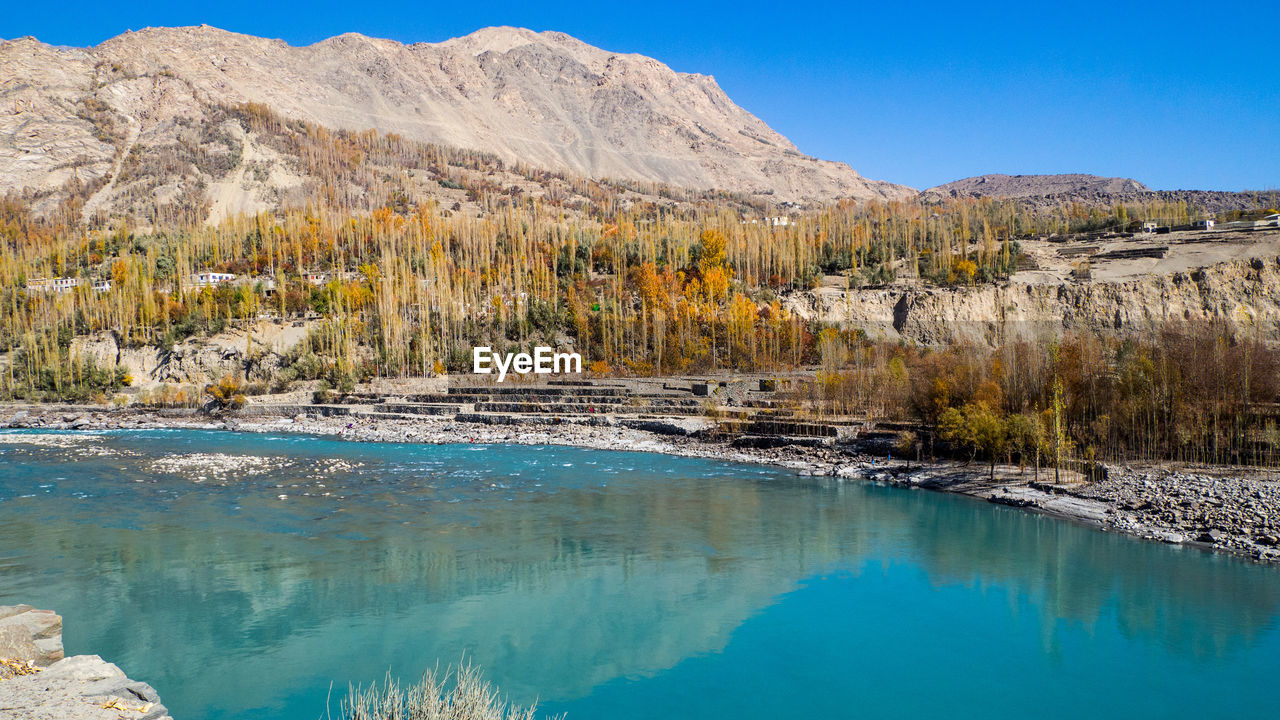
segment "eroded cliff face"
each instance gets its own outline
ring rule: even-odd
[[[843,291],[829,288],[787,296],[783,305],[802,316],[864,329],[872,338],[902,339],[925,344],[964,342],[995,344],[1004,340],[1058,335],[1073,331],[1102,334],[1151,331],[1170,321],[1201,320],[1225,320],[1265,340],[1280,341],[1280,258],[1252,259],[1221,264],[1203,269],[1110,282],[1043,284],[1015,282],[964,288],[930,288],[908,287]]]
[[[135,387],[151,387],[162,383],[203,385],[226,376],[242,377],[251,382],[271,383],[282,368],[285,354],[306,337],[310,327],[302,323],[259,321],[246,328],[230,329],[207,338],[189,338],[167,349],[151,345],[135,346],[123,345],[112,333],[97,333],[76,338],[69,349],[73,357],[88,359],[100,367],[125,366]]]

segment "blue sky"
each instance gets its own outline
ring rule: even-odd
[[[203,7],[172,2],[82,3],[70,0],[51,9],[36,3],[9,3],[0,17],[0,38],[33,35],[52,44],[91,45],[126,30],[159,25],[205,24],[305,44],[348,30],[408,42],[442,40],[493,24],[563,31],[606,49],[650,55],[681,71],[713,74],[730,97],[815,156],[847,162],[868,177],[925,187],[976,174],[1078,172],[1133,177],[1158,189],[1272,189],[1280,187],[1280,34],[1274,3],[1092,2],[1037,6],[1026,2],[823,4],[800,1],[781,3],[601,2],[579,5],[564,2],[338,3],[321,0],[307,3],[222,1]]]

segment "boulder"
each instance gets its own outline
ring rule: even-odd
[[[38,672],[16,675],[0,681],[0,710],[5,711],[3,717],[27,720],[44,719],[71,720],[117,720],[123,716],[134,720],[171,720],[156,691],[147,684],[129,679],[120,668],[95,655],[64,658],[61,643],[62,618],[52,611],[38,610],[26,605],[0,606],[0,658],[28,662],[42,669]]]
[[[1216,544],[1225,540],[1226,536],[1223,532],[1215,528],[1201,533],[1197,538],[1198,541]]]
[[[21,604],[13,606],[6,606],[0,605],[0,619],[9,617],[30,611],[34,608],[30,605]]]
[[[25,605],[0,607],[0,658],[31,663],[42,668],[63,659],[63,649],[61,640],[62,618],[51,611],[34,609]]]
[[[34,640],[20,628],[14,627],[2,627],[0,631],[0,659],[41,664],[36,661],[41,660],[41,649],[34,644]]]
[[[0,619],[0,628],[14,626],[23,627],[33,639],[46,639],[60,636],[62,632],[62,618],[52,611],[29,608],[23,612],[16,612]]]
[[[27,718],[56,718],[60,720],[116,720],[124,716],[134,720],[169,720],[167,709],[161,704],[155,690],[146,684],[130,680],[118,667],[94,655],[67,658],[51,665],[41,672],[16,677],[0,682],[0,707],[15,714],[4,717]]]

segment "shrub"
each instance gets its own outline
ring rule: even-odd
[[[920,443],[916,432],[905,430],[898,433],[895,443],[895,449],[901,458],[909,462],[912,455],[919,453]]]
[[[144,390],[140,393],[137,401],[139,405],[161,408],[196,407],[199,403],[200,394],[196,387],[188,385],[172,385],[163,383],[157,387]]]
[[[313,404],[326,404],[331,403],[334,399],[334,395],[332,387],[328,381],[322,380],[317,389],[313,391],[312,400]]]
[[[230,376],[225,376],[217,382],[206,386],[204,392],[215,405],[215,409],[238,409],[244,406],[246,402],[243,383],[240,379]]]

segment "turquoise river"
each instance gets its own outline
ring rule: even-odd
[[[347,687],[393,674],[407,681],[467,656],[513,700],[576,719],[685,718],[1280,718],[1280,569],[1190,549],[1140,541],[963,497],[798,476],[782,469],[640,453],[548,447],[369,444],[311,437],[172,430],[93,433],[22,431],[0,433],[0,603],[26,602],[62,613],[68,654],[96,653],[155,686],[177,720],[267,719],[312,720],[334,715]]]

